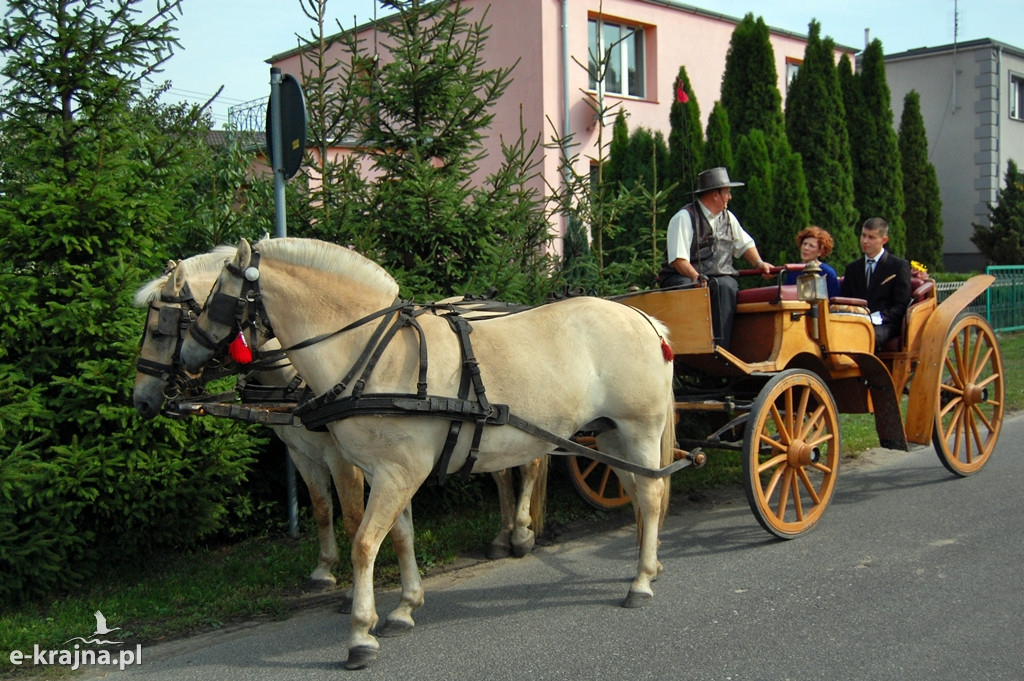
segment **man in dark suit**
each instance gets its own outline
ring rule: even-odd
[[[888,241],[888,224],[883,218],[869,218],[862,226],[860,234],[860,246],[864,256],[847,265],[841,287],[841,296],[867,299],[875,332],[875,346],[876,352],[888,339],[901,335],[902,322],[912,295],[910,268],[909,262],[886,251],[885,246]]]

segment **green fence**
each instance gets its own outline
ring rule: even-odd
[[[1014,331],[1024,329],[1024,265],[1012,266],[991,266],[986,269],[986,273],[996,276],[996,280],[987,292],[985,314],[989,322],[996,331]]]
[[[985,272],[992,275],[997,279],[983,294],[977,298],[964,310],[982,315],[987,319],[995,331],[1000,332],[1016,331],[1024,329],[1024,265],[1019,266],[989,266]],[[940,303],[954,291],[961,287],[962,282],[938,282],[937,287],[937,296]]]

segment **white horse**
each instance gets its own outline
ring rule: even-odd
[[[145,418],[152,418],[160,412],[179,361],[178,352],[189,322],[189,312],[197,314],[227,259],[234,256],[237,247],[223,246],[210,252],[177,262],[169,262],[164,274],[141,286],[135,295],[135,306],[149,309],[133,394],[136,408]],[[308,489],[319,542],[319,560],[309,579],[314,586],[328,588],[337,584],[333,571],[339,562],[333,523],[332,479],[341,505],[343,526],[347,537],[353,539],[363,513],[364,482],[361,471],[342,459],[331,434],[288,426],[270,426],[281,439]],[[543,531],[548,461],[545,456],[520,467],[521,488],[517,499],[513,469],[493,473],[499,495],[501,525],[487,552],[488,558],[495,559],[511,555],[522,557],[532,550],[536,536]],[[289,386],[298,374],[289,363],[280,363],[275,367],[256,372],[253,379],[263,386]],[[261,353],[271,353],[280,348],[278,339],[269,339],[260,346]],[[457,304],[461,299],[450,299],[441,303]]]
[[[373,565],[385,533],[393,526],[412,537],[408,502],[441,459],[456,411],[472,414],[473,425],[460,431],[445,470],[455,473],[474,457],[477,472],[501,470],[530,461],[556,448],[549,436],[567,437],[580,430],[597,431],[600,451],[614,456],[635,473],[616,470],[636,508],[639,544],[638,566],[624,606],[641,606],[653,596],[651,583],[658,573],[657,546],[667,488],[664,474],[674,455],[672,365],[663,349],[665,326],[630,307],[602,299],[577,298],[474,324],[471,333],[458,334],[444,317],[420,313],[404,328],[393,320],[398,285],[380,266],[347,249],[319,241],[283,238],[260,241],[254,249],[243,239],[233,261],[224,268],[205,309],[182,346],[181,359],[188,371],[198,371],[242,325],[213,311],[239,300],[250,301],[240,313],[247,319],[266,319],[273,327],[291,361],[318,396],[317,405],[349,407],[392,400],[386,413],[363,412],[329,423],[345,458],[365,472],[371,491],[352,549],[354,591],[347,668],[363,668],[378,658],[379,644],[372,631],[413,628],[412,612],[424,602],[418,574],[403,574],[401,602],[379,626],[373,591]],[[445,412],[396,413],[443,403]],[[466,399],[464,372],[477,377]],[[514,417],[517,425],[500,425]],[[470,339],[471,351],[460,350]]]
[[[139,288],[134,300],[136,307],[149,307],[133,394],[136,409],[145,418],[157,416],[163,406],[169,383],[175,377],[181,341],[190,321],[189,312],[197,313],[208,295],[227,258],[232,257],[237,248],[224,246],[213,251],[177,262],[170,261],[164,274]],[[318,561],[308,580],[316,586],[331,587],[337,583],[332,570],[340,563],[335,534],[331,485],[332,479],[341,507],[344,530],[350,541],[354,536],[363,515],[364,479],[361,471],[342,458],[331,434],[288,426],[274,425],[271,430],[285,443],[289,456],[308,488],[319,544]],[[298,374],[290,364],[280,363],[277,367],[256,373],[255,380],[265,386],[288,386]],[[280,347],[276,339],[270,339],[260,350],[271,351]]]

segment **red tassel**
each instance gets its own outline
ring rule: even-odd
[[[236,338],[229,344],[229,354],[234,361],[240,364],[247,364],[252,362],[253,358],[252,352],[243,335],[240,331]]]
[[[678,79],[676,85],[676,98],[677,102],[685,104],[689,101],[688,96],[683,86],[683,81],[680,79]]]
[[[661,345],[664,358],[666,362],[671,362],[674,358],[674,354],[671,348],[662,336],[661,341]]]

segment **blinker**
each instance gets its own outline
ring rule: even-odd
[[[161,334],[168,336],[178,335],[178,326],[183,312],[180,307],[172,306],[165,306],[160,308],[158,315],[157,331]]]

